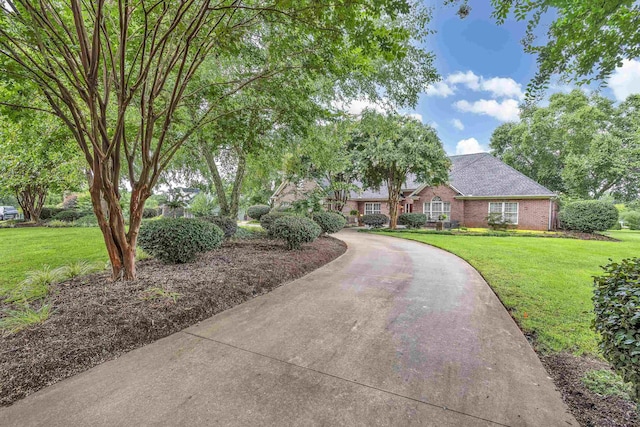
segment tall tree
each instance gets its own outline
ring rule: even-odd
[[[398,214],[398,206],[402,196],[401,190],[409,174],[414,174],[419,182],[429,185],[439,185],[447,182],[450,163],[434,129],[412,118],[392,113],[386,115],[367,109],[363,114],[354,132],[351,147],[353,160],[359,172],[364,187],[378,189],[383,185],[387,186],[391,229],[396,229]]]
[[[500,126],[493,132],[490,145],[492,153],[516,169],[554,191],[581,198],[600,198],[607,193],[624,200],[635,199],[640,189],[640,136],[637,125],[640,118],[640,96],[633,96],[618,106],[611,101],[597,94],[589,96],[577,90],[567,94],[553,94],[547,107],[527,107],[522,112],[520,122]]]
[[[220,107],[223,101],[254,82],[297,69],[312,75],[330,71],[344,79],[363,73],[389,72],[389,67],[378,67],[385,59],[414,55],[417,51],[408,43],[411,36],[398,23],[414,9],[408,0],[372,0],[342,1],[291,0],[275,2],[263,0],[208,0],[106,1],[7,0],[0,3],[0,51],[2,72],[29,78],[36,83],[57,116],[63,120],[73,134],[91,172],[90,191],[93,205],[111,262],[113,279],[135,279],[135,248],[145,202],[163,171],[182,144],[202,126],[232,112]],[[207,58],[226,70],[215,84],[219,91],[218,101],[202,105],[190,127],[175,132],[174,120],[189,99],[198,96],[202,88],[192,82]],[[251,48],[266,50],[265,59],[258,67],[227,66],[230,58]],[[124,177],[131,190],[128,230],[120,203],[120,182]],[[422,55],[422,65],[431,65],[432,57]],[[330,61],[339,57],[338,67]]]

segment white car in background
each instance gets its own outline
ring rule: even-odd
[[[0,206],[0,220],[6,220],[15,219],[19,217],[19,213],[17,209],[15,207],[11,206]]]

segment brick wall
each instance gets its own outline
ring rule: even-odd
[[[428,214],[429,205],[426,211],[424,209],[424,203],[430,203],[433,198],[437,196],[441,198],[443,202],[449,202],[451,205],[451,215],[450,220],[457,220],[462,224],[465,216],[465,202],[454,198],[458,193],[448,186],[440,186],[436,187],[427,187],[417,194],[420,200],[414,200],[413,213],[423,213]]]
[[[290,204],[295,201],[305,199],[306,195],[318,187],[318,185],[315,181],[311,180],[304,180],[300,186],[290,182],[285,186],[274,200],[274,207],[280,207],[283,203]]]
[[[518,223],[517,228],[531,230],[548,230],[549,222],[549,199],[520,199],[518,200],[464,200],[464,221],[460,221],[462,225],[468,227],[487,227],[486,217],[488,216],[490,202],[518,202]],[[552,209],[552,214],[555,215],[555,201]]]

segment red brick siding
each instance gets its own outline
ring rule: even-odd
[[[517,228],[531,230],[548,230],[549,224],[549,199],[517,199],[512,200],[464,200],[464,209],[465,217],[461,224],[467,227],[487,227],[486,217],[488,216],[489,206],[490,202],[518,202],[518,223]],[[554,203],[553,212],[555,212],[555,202],[551,202]]]
[[[451,216],[450,220],[456,220],[463,224],[465,213],[465,205],[463,201],[454,198],[459,194],[449,186],[440,186],[436,187],[427,187],[417,194],[420,200],[414,200],[413,212],[418,213],[423,213],[428,214],[428,205],[426,211],[424,211],[424,203],[430,203],[433,198],[437,196],[441,198],[443,202],[449,202],[451,205]]]

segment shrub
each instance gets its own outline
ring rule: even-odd
[[[257,239],[266,237],[266,232],[262,228],[256,227],[238,227],[236,232],[233,238],[240,239]]]
[[[232,218],[220,216],[209,216],[202,219],[206,221],[216,225],[223,231],[225,239],[229,239],[229,238],[233,237],[237,230],[237,221]]]
[[[43,207],[41,211],[40,218],[40,220],[44,220],[42,221],[48,220],[52,218],[57,214],[65,210],[61,208],[49,207]]]
[[[81,260],[82,261],[77,261],[57,269],[62,275],[66,279],[87,275],[95,272],[103,270],[103,266],[96,263],[92,263],[87,261]]]
[[[379,228],[388,223],[389,219],[386,215],[382,214],[369,214],[367,215],[363,215],[361,218],[362,223],[373,228]]]
[[[282,239],[286,241],[288,250],[299,249],[303,243],[308,243],[313,241],[319,236],[322,231],[319,225],[309,218],[297,216],[284,216],[276,219],[271,226],[270,233],[276,238]]]
[[[493,230],[507,230],[512,224],[505,218],[504,218],[502,214],[498,213],[492,213],[485,218],[489,227]]]
[[[336,212],[318,212],[313,215],[313,219],[320,227],[323,232],[328,234],[335,233],[341,230],[346,224],[346,220],[343,215]]]
[[[265,205],[252,205],[254,206],[250,206],[247,210],[247,215],[251,218],[259,221],[262,217],[263,216],[269,213],[271,209],[269,206]]]
[[[639,230],[640,228],[640,212],[636,211],[628,211],[624,213],[623,218],[625,225],[631,229],[632,230]]]
[[[85,215],[74,221],[73,225],[79,227],[97,227],[98,225],[98,221],[95,215],[91,214],[92,215]]]
[[[559,219],[562,225],[565,229],[590,233],[597,231],[604,231],[613,227],[618,220],[618,211],[613,204],[607,202],[596,200],[586,200],[584,201],[577,201],[570,203],[563,207],[559,214]]]
[[[65,210],[71,210],[76,208],[77,206],[77,202],[78,196],[75,194],[70,194],[72,195],[65,196],[61,207]]]
[[[634,398],[640,402],[640,258],[624,259],[620,263],[612,262],[603,267],[605,275],[594,278],[595,290],[593,299],[596,316],[594,322],[595,329],[600,335],[600,348],[604,356],[612,365],[614,369],[624,380],[633,384],[634,388]]]
[[[408,228],[412,229],[415,228],[419,228],[425,225],[427,221],[427,217],[425,214],[417,213],[402,213],[398,218],[398,222],[400,225],[404,225]]]
[[[276,219],[287,216],[291,216],[295,215],[291,212],[281,212],[276,211],[268,213],[262,216],[260,220],[260,226],[268,232],[270,232],[270,228],[272,224]]]
[[[48,295],[50,285],[61,282],[66,279],[64,272],[61,268],[53,269],[45,264],[41,270],[29,271],[25,280],[11,290],[5,302],[14,303],[20,303],[24,304],[33,301],[43,299]]]
[[[349,215],[352,216],[359,216],[359,211],[354,209],[355,210],[350,210],[350,211]]]
[[[71,222],[69,222],[53,219],[55,220],[49,220],[46,224],[47,227],[56,228],[60,228],[71,227],[73,226]]]
[[[154,218],[160,215],[160,213],[157,208],[153,208],[145,207],[143,210],[142,218],[147,219]]]
[[[72,210],[64,210],[54,215],[52,219],[62,221],[68,222],[72,222],[77,220],[82,217],[87,215],[87,212],[83,212]]]
[[[192,261],[198,253],[212,250],[220,246],[224,237],[223,231],[215,225],[197,219],[173,218],[165,218],[144,223],[141,227],[138,242],[142,249],[164,263],[184,263]]]

